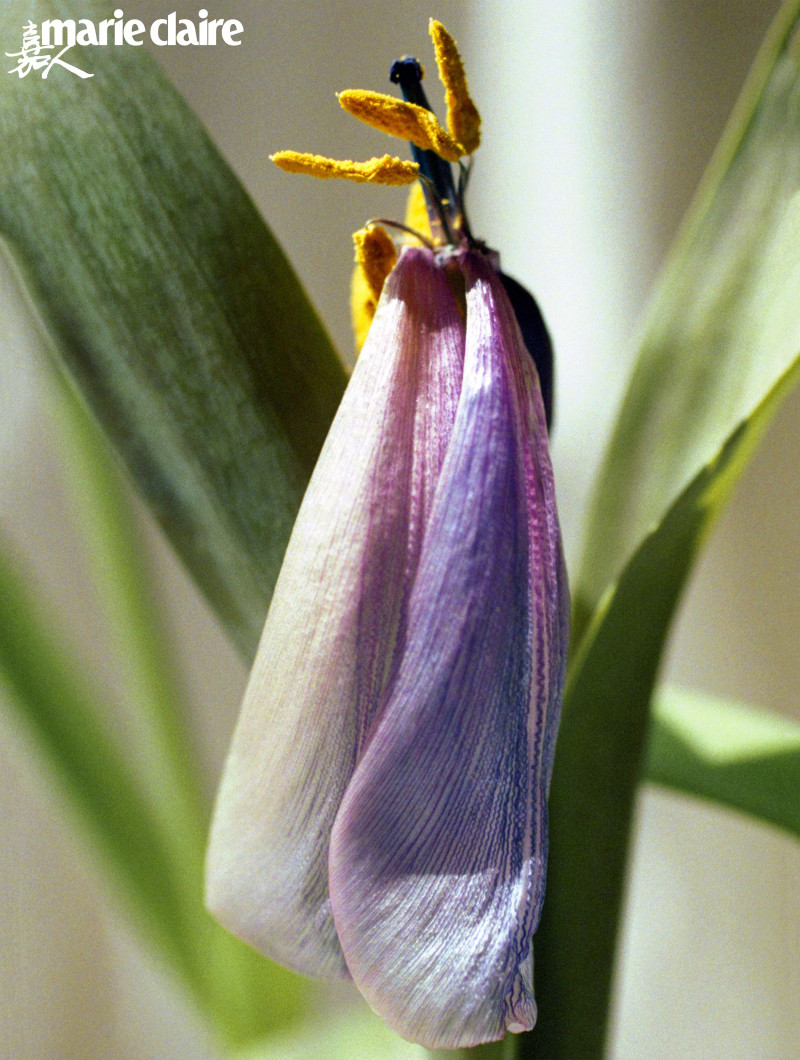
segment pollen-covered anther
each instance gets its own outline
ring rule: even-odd
[[[386,279],[396,264],[397,254],[394,244],[386,231],[380,225],[372,224],[354,233],[356,267],[351,280],[351,313],[356,352],[360,352],[375,315],[377,304]]]
[[[396,264],[397,256],[396,249],[392,240],[384,228],[379,225],[372,224],[355,232],[353,236],[355,247],[355,259],[363,274],[376,301],[380,296],[385,280]]]
[[[355,355],[359,355],[371,327],[377,307],[377,303],[361,268],[357,265],[353,270],[351,280],[350,299],[351,319],[354,341]]]
[[[481,121],[479,113],[469,93],[462,60],[458,51],[455,41],[443,25],[435,19],[430,19],[429,30],[434,46],[435,56],[440,78],[444,86],[448,129],[453,138],[462,145],[466,154],[472,154],[480,144],[480,131]]]
[[[334,178],[346,179],[356,182],[390,185],[408,185],[418,178],[419,172],[418,164],[387,155],[362,162],[347,160],[339,160],[313,154],[284,150],[271,155],[270,159],[281,169],[287,172],[305,174],[323,179]]]
[[[448,162],[455,162],[467,152],[441,125],[433,113],[423,107],[384,94],[366,90],[346,90],[338,94],[340,105],[350,114],[382,132],[409,141],[422,150],[433,151]]]

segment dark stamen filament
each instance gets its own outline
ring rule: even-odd
[[[412,144],[413,157],[420,167],[420,175],[433,228],[441,225],[447,242],[453,242],[453,229],[461,230],[460,203],[450,165],[434,152],[421,149]],[[399,86],[405,101],[432,111],[422,85],[422,68],[418,61],[410,56],[393,62],[390,72],[390,80]]]

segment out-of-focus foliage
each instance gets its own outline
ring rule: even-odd
[[[300,498],[345,385],[344,371],[288,261],[234,175],[209,140],[199,122],[144,48],[74,47],[69,59],[94,76],[87,81],[57,70],[50,76],[0,77],[0,232],[43,321],[55,355],[72,377],[177,550],[246,655],[253,653]],[[93,0],[58,3],[5,0],[0,13],[0,40],[19,40],[22,23],[52,16],[99,20],[113,13],[113,6]]]
[[[146,790],[105,718],[103,702],[78,672],[8,556],[0,564],[0,671],[19,711],[67,791],[113,878],[151,940],[192,988],[201,1008],[231,1041],[253,1043],[251,1055],[294,1056],[299,1039],[263,1038],[292,1022],[303,1005],[304,987],[223,934],[201,909],[202,840],[207,816],[176,716],[175,692],[152,635],[157,626],[125,505],[86,408],[104,428],[175,546],[244,653],[252,652],[302,491],[344,387],[345,375],[283,254],[193,116],[145,53],[133,49],[82,49],[79,60],[93,81],[0,78],[0,233],[40,316],[53,357],[71,378],[65,431],[80,466],[93,547],[121,655],[130,650],[129,678],[140,689],[155,754]],[[796,41],[800,3],[790,0],[780,15],[658,285],[644,322],[640,356],[597,487],[575,592],[575,639],[551,800],[551,854],[545,915],[535,943],[540,1023],[534,1033],[469,1052],[477,1057],[589,1058],[602,1052],[633,797],[645,762],[650,778],[739,808],[798,834],[798,737],[794,730],[690,695],[667,693],[659,702],[646,756],[650,702],[669,625],[694,560],[770,418],[800,369],[800,85]],[[414,1056],[414,1049],[355,1017],[355,1024],[330,1026],[327,1055]],[[0,14],[1,40],[12,40],[29,17],[106,17],[113,8],[96,0],[28,3],[8,0]]]

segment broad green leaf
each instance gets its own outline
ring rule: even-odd
[[[577,634],[647,532],[662,519],[674,500],[704,465],[713,460],[727,437],[745,420],[800,351],[800,317],[795,311],[800,290],[800,199],[800,83],[796,34],[799,4],[790,0],[773,26],[657,284],[642,324],[641,351],[600,473],[586,530],[584,553],[574,591]]]
[[[600,1058],[603,1052],[633,799],[638,784],[648,725],[648,707],[668,629],[686,579],[706,537],[782,398],[800,376],[799,359],[746,421],[736,429],[715,460],[700,471],[660,523],[641,543],[596,615],[569,672],[550,800],[550,845],[547,892],[542,921],[534,942],[539,1025],[520,1045],[519,1057],[564,1060],[571,1057]]]
[[[645,318],[641,355],[599,481],[574,608],[575,651],[569,671],[550,802],[550,850],[547,893],[542,922],[534,942],[539,1027],[520,1042],[519,1056],[560,1060],[602,1057],[632,809],[646,739],[649,704],[669,626],[695,558],[782,397],[797,380],[800,343],[800,92],[795,36],[800,4],[792,0],[778,18]]]
[[[246,654],[253,651],[301,495],[345,384],[345,373],[291,268],[248,197],[191,112],[143,47],[74,47],[69,61],[94,76],[84,80],[63,69],[0,77],[0,231],[60,359],[119,452],[174,545]],[[96,0],[4,0],[0,14],[0,36],[7,50],[22,37],[22,24],[51,17],[103,19],[114,7]]]
[[[650,781],[716,802],[775,825],[800,839],[800,724],[767,712],[694,692],[667,686],[658,691],[653,703],[651,726],[645,763],[645,777]]]

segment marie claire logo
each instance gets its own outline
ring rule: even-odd
[[[240,46],[243,24],[235,19],[209,19],[207,9],[199,9],[197,21],[178,17],[176,11],[155,21],[148,27],[139,19],[125,19],[123,9],[115,9],[113,18],[95,23],[88,19],[54,19],[42,21],[41,27],[29,20],[22,28],[22,42],[20,51],[5,53],[8,58],[15,58],[18,64],[7,72],[23,78],[32,72],[39,72],[44,80],[53,68],[58,66],[81,78],[95,76],[65,60],[64,55],[77,44],[81,46],[142,46],[146,34],[156,46],[211,46],[221,43],[231,46]]]

